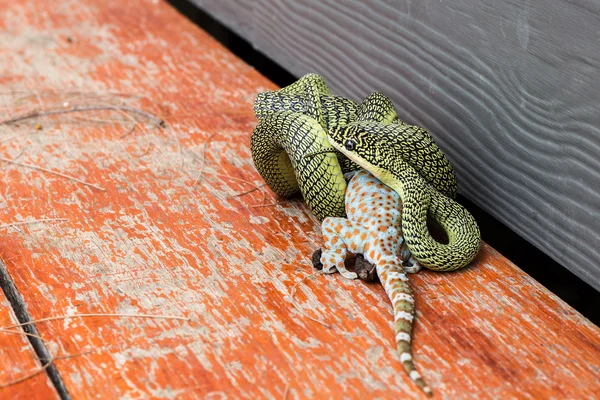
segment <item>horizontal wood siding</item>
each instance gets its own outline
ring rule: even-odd
[[[504,1],[338,1],[242,0],[226,2],[193,0],[202,8],[233,29],[297,76],[313,71],[324,75],[335,92],[359,100],[372,91],[383,91],[393,99],[401,116],[406,120],[428,128],[457,168],[460,192],[599,290],[600,283],[600,3],[592,0]]]

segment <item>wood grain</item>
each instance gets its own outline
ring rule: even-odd
[[[461,193],[600,291],[600,119],[597,109],[600,98],[600,42],[597,28],[600,24],[600,3],[590,0],[513,1],[507,2],[433,1],[308,1],[238,0],[231,2],[192,0],[298,77],[310,71],[323,74],[336,92],[360,100],[374,90],[383,91],[393,99],[402,118],[428,128],[456,167]]]
[[[148,1],[45,1],[12,3],[0,0],[0,49],[1,112],[7,117],[33,109],[98,102],[139,107],[163,117],[169,128],[158,128],[138,116],[139,126],[132,131],[132,119],[114,112],[53,116],[1,127],[0,151],[8,157],[69,175],[104,188],[100,190],[61,177],[16,165],[2,165],[3,197],[0,218],[6,223],[56,218],[67,220],[26,224],[2,233],[0,254],[35,318],[88,313],[162,314],[188,316],[189,320],[98,317],[50,321],[36,325],[53,353],[90,353],[55,363],[73,399],[94,398],[419,398],[423,396],[406,377],[394,351],[390,306],[380,285],[349,281],[337,276],[314,275],[309,256],[321,244],[319,224],[304,205],[296,201],[264,207],[260,190],[239,196],[262,182],[250,158],[249,138],[255,122],[251,107],[256,92],[276,87],[164,3]],[[414,346],[416,362],[439,398],[590,398],[600,390],[600,330],[485,244],[472,268],[444,275],[425,272],[411,277],[418,310]],[[267,189],[264,204],[280,201]]]

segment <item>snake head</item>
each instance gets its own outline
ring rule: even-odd
[[[380,134],[377,129],[371,129],[374,123],[361,122],[359,123],[352,123],[341,127],[337,127],[329,131],[328,138],[332,146],[365,169],[372,170],[367,165],[380,165],[387,160],[391,160],[398,159],[399,155],[395,154],[393,146],[391,146],[385,135]]]
[[[328,138],[330,143],[339,150],[342,151],[342,147],[345,151],[351,152],[355,150],[358,142],[364,134],[358,127],[353,124],[349,124],[344,126],[331,129],[328,133]]]
[[[348,158],[363,168],[369,171],[383,182],[391,186],[387,177],[391,174],[399,178],[417,174],[436,189],[450,198],[454,198],[456,194],[456,180],[453,167],[426,131],[418,127],[397,123],[384,124],[371,121],[357,121],[332,130],[328,134],[329,143]]]

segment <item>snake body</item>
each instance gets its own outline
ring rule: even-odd
[[[404,204],[402,220],[402,228],[407,245],[414,257],[424,266],[430,269],[447,271],[463,267],[471,261],[478,251],[480,234],[475,220],[465,209],[453,200],[456,194],[456,182],[453,168],[426,130],[403,123],[398,117],[391,101],[381,93],[373,93],[359,104],[332,94],[320,76],[311,74],[280,90],[258,94],[255,104],[255,113],[260,120],[251,137],[251,152],[258,171],[272,190],[283,197],[289,197],[301,192],[313,213],[321,220],[328,216],[343,217],[346,186],[343,173],[360,167],[364,168],[398,192]],[[427,226],[428,213],[446,232],[450,242],[442,245],[430,236]],[[351,140],[354,147],[345,146]]]
[[[329,142],[338,150],[372,174],[399,194],[403,203],[402,226],[403,236],[414,258],[427,268],[442,271],[448,271],[460,268],[471,262],[478,252],[480,244],[480,233],[476,221],[468,211],[454,200],[438,191],[420,175],[416,171],[409,162],[403,159],[402,154],[412,133],[407,130],[395,129],[393,135],[389,135],[388,127],[370,122],[357,122],[333,130],[328,134]],[[427,227],[427,219],[428,215],[444,229],[448,237],[448,243],[443,244],[432,238]]]
[[[315,215],[321,220],[328,216],[344,216],[344,196],[346,188],[343,172],[333,147],[329,143],[325,132],[316,120],[303,114],[290,111],[284,111],[266,115],[260,120],[251,138],[251,149],[254,162],[258,171],[270,188],[279,195],[288,198],[300,192]],[[308,158],[304,156],[313,153],[320,153]]]

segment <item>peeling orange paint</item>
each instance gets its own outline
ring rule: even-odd
[[[37,360],[35,353],[29,342],[25,336],[4,331],[0,331],[0,358],[1,362],[0,371],[0,385],[6,385],[10,383],[32,374],[41,368],[40,364]],[[37,398],[52,399],[58,399],[58,396],[51,383],[45,373],[40,373],[26,380],[26,384],[21,383],[8,386],[0,389],[0,398],[13,399],[29,399],[32,393],[36,394]],[[13,313],[8,301],[3,294],[0,294],[0,327],[7,327],[19,323]],[[11,332],[20,328],[10,328]]]
[[[263,202],[260,190],[237,197],[262,182],[251,161],[248,141],[255,122],[251,107],[255,93],[276,87],[164,3],[140,0],[118,1],[11,2],[0,0],[1,14],[0,51],[0,118],[35,108],[94,100],[137,107],[164,117],[169,127],[163,130],[136,116],[141,126],[130,132],[132,120],[113,112],[58,115],[0,128],[1,138],[18,137],[0,143],[2,154],[30,163],[82,179],[106,189],[101,191],[55,176],[13,165],[2,165],[2,223],[47,218],[67,218],[66,222],[32,224],[2,231],[0,253],[35,318],[78,313],[129,313],[186,315],[191,321],[113,318],[72,319],[38,324],[38,330],[56,354],[95,350],[89,354],[55,362],[72,398],[202,398],[206,396],[233,398],[307,398],[422,398],[405,375],[394,351],[390,306],[380,285],[348,281],[338,276],[314,276],[309,256],[321,244],[319,224],[304,205],[296,201],[270,207],[251,207]],[[485,244],[472,268],[442,275],[425,271],[410,277],[418,308],[414,348],[416,363],[436,393],[445,398],[589,398],[599,391],[600,330]],[[266,204],[281,201],[267,190]]]

